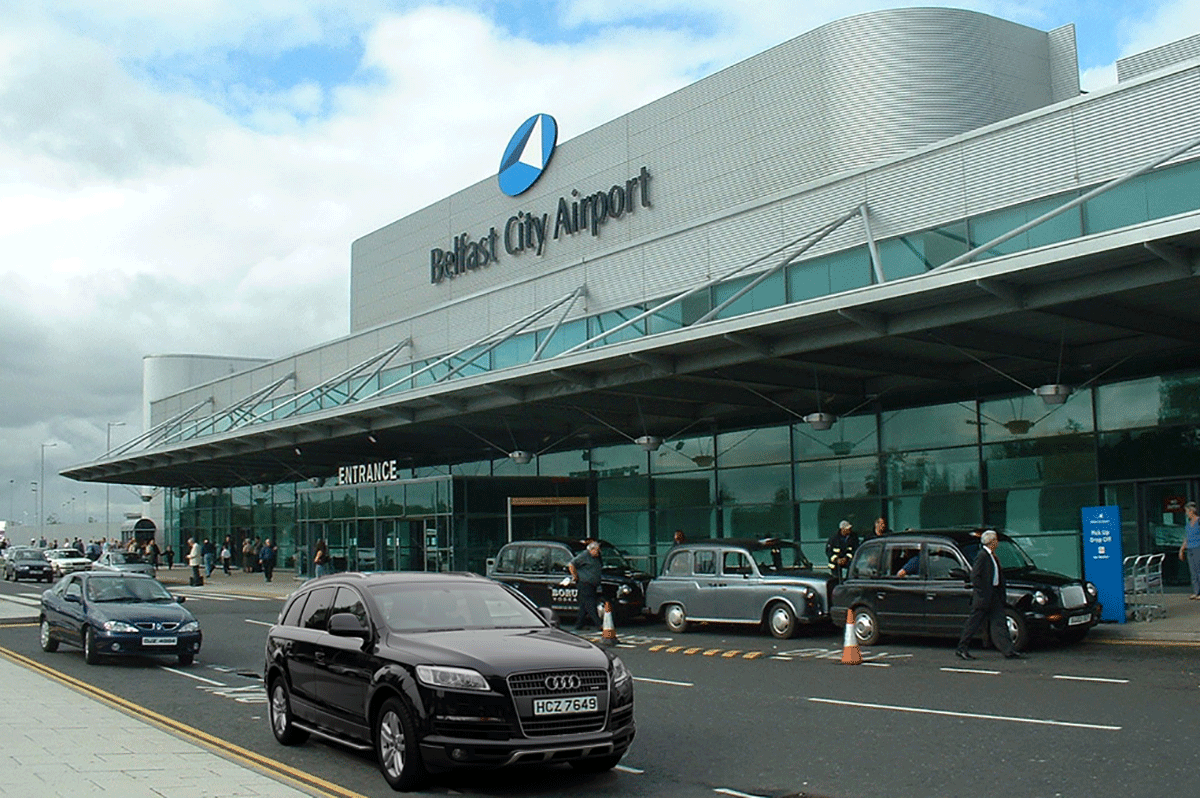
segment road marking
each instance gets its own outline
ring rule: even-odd
[[[944,672],[957,673],[966,673],[984,675],[1000,675],[1002,672],[995,670],[979,669],[948,667],[943,667],[939,669]]]
[[[886,663],[867,661],[864,660],[861,664],[867,666],[887,668],[890,667],[890,663]]]
[[[721,649],[708,649],[703,652],[703,656],[710,657],[715,655],[721,652]]]
[[[223,683],[209,679],[190,673],[166,666],[160,666],[161,669],[179,675],[212,685],[224,688],[228,686]]]
[[[644,677],[633,677],[635,682],[636,681],[675,686],[689,687],[693,687],[694,683],[659,679]]]
[[[665,653],[676,653],[684,648],[683,646],[677,645],[676,646],[672,646],[665,649]]]
[[[686,655],[693,655],[703,650],[702,647],[693,647],[686,649],[683,653]]]
[[[27,597],[23,594],[21,595],[16,595],[4,596],[5,599],[11,602],[25,606],[40,606],[40,596],[36,598]]]
[[[765,798],[767,797],[743,792],[727,788],[714,788],[713,791],[720,794],[731,796],[734,798]]]
[[[247,623],[270,627],[275,624],[268,622],[264,622],[253,619],[243,619]]]
[[[1090,682],[1116,684],[1128,684],[1130,680],[1126,679],[1113,678],[1093,677],[1066,675],[1053,675],[1054,679]]]
[[[613,767],[613,769],[624,772],[639,775],[644,774],[645,771],[640,769],[618,764]]]
[[[808,701],[812,702],[868,709],[877,709],[918,714],[925,714],[986,720],[996,720],[1009,722],[1111,731],[1121,730],[1122,726],[1061,721],[1045,719],[983,714],[923,708],[856,702],[813,697],[809,697]]]
[[[751,660],[759,658],[764,655],[762,651],[758,651],[747,652],[747,653],[743,655],[743,659]]]
[[[720,654],[724,658],[733,658],[742,653],[741,650],[730,650]]]

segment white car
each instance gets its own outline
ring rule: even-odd
[[[73,548],[61,548],[57,549],[49,549],[44,552],[45,557],[50,563],[54,578],[60,578],[66,574],[90,569],[92,564],[90,559]]]

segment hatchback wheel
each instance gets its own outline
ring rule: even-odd
[[[47,619],[42,619],[40,627],[40,642],[42,650],[46,652],[54,652],[58,650],[59,642],[52,637],[49,623]]]
[[[278,742],[284,745],[295,745],[304,742],[309,736],[307,732],[296,727],[290,707],[290,699],[284,677],[280,676],[271,683],[268,709],[270,724],[274,735]]]
[[[91,627],[85,629],[83,637],[83,645],[85,662],[90,665],[94,665],[100,663],[100,657],[96,647],[95,633]]]
[[[374,736],[379,766],[385,779],[394,790],[414,790],[423,781],[425,774],[420,757],[410,714],[404,702],[397,698],[388,698],[378,711]]]

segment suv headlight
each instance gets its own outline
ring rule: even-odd
[[[1043,606],[1049,602],[1049,598],[1046,593],[1040,590],[1036,590],[1032,595],[1032,600],[1037,604]]]
[[[486,691],[491,690],[482,675],[473,669],[445,666],[417,665],[416,672],[419,680],[425,685],[439,689],[448,689]]]
[[[184,623],[176,630],[181,633],[189,633],[199,631],[199,622],[194,620]]]
[[[106,631],[110,632],[133,633],[140,632],[137,627],[122,621],[110,620],[102,623],[102,628]]]
[[[632,679],[632,675],[621,659],[614,655],[611,660],[612,668],[612,678],[614,687],[618,686]]]

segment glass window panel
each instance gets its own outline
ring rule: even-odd
[[[906,493],[948,493],[980,489],[978,449],[973,446],[948,449],[887,453],[884,459],[888,493],[892,495]]]
[[[523,364],[530,361],[536,349],[537,339],[533,332],[517,335],[498,345],[492,352],[492,368],[498,369]]]
[[[972,405],[952,403],[886,412],[882,419],[883,448],[890,451],[970,444],[977,443],[977,424],[976,411]]]
[[[409,389],[412,384],[411,380],[406,379],[413,371],[411,364],[395,368],[383,370],[379,377],[382,389],[382,395],[387,395],[399,393]]]
[[[597,481],[597,497],[598,505],[603,511],[645,509],[649,507],[649,479],[643,475],[630,477],[601,479]]]
[[[980,246],[1070,201],[1077,194],[1071,193],[1023,204],[975,217],[970,220],[972,247]],[[1068,240],[1080,236],[1082,227],[1080,210],[1072,209],[992,248],[980,255],[980,259],[1022,251],[1047,244]]]
[[[404,485],[389,485],[379,486],[376,491],[376,512],[378,516],[385,517],[403,516],[405,499],[404,494]]]
[[[421,516],[435,514],[438,503],[440,482],[432,480],[416,482],[411,482],[405,485],[405,515],[410,516]]]
[[[790,503],[778,503],[767,505],[748,505],[730,506],[723,508],[724,536],[728,538],[748,538],[777,537],[788,539],[794,539],[792,527],[792,513]]]
[[[877,427],[877,417],[873,414],[838,418],[829,430],[816,430],[806,423],[793,424],[793,448],[797,460],[814,459],[824,459],[833,456],[839,457],[869,454],[877,451],[878,440]]]
[[[874,518],[879,514],[879,498],[862,498],[830,499],[817,502],[801,502],[799,506],[800,526],[800,536],[806,555],[815,563],[826,563],[825,544],[828,539],[839,527],[840,521],[848,519],[859,536],[870,530]]]
[[[339,489],[332,491],[331,497],[332,505],[332,518],[353,518],[357,516],[357,491],[353,488]]]
[[[483,460],[464,463],[453,464],[451,467],[451,473],[455,475],[468,476],[490,476],[491,473],[492,461],[488,460]]]
[[[1155,219],[1195,210],[1200,207],[1200,192],[1196,191],[1197,182],[1200,178],[1200,159],[1187,163],[1154,171],[1143,177],[1147,184],[1148,214],[1151,219]]]
[[[826,258],[817,258],[812,260],[796,263],[786,267],[787,276],[788,302],[795,302],[831,294],[830,279],[830,264]]]
[[[711,309],[710,292],[706,289],[684,298],[670,305],[648,318],[651,334],[679,328],[692,324]]]
[[[647,452],[635,444],[622,444],[617,446],[593,448],[590,452],[590,457],[589,461],[592,469],[600,477],[640,474],[647,472]]]
[[[598,537],[610,543],[629,554],[629,558],[636,563],[643,564],[647,553],[649,537],[649,512],[606,513],[602,512],[598,516]]]
[[[809,462],[798,462],[795,467],[796,473],[795,496],[801,500],[838,499],[879,495],[879,462],[876,456]]]
[[[1039,486],[1044,484],[1094,481],[1096,477],[1096,461],[1093,435],[1089,434],[1051,436],[1044,438],[1016,440],[988,445],[984,448],[989,489],[1025,486]]]
[[[504,457],[498,458],[492,461],[492,474],[495,476],[535,476],[538,472],[538,466],[536,455],[529,463],[519,463],[508,457]]]
[[[656,514],[656,533],[660,555],[672,544],[675,530],[682,530],[688,542],[716,537],[716,516],[714,508],[710,506],[669,509],[660,509]]]
[[[1047,405],[1038,396],[1026,395],[984,402],[979,406],[982,417],[981,436],[984,442],[1007,441],[1094,431],[1090,388],[1071,394],[1062,405]]]
[[[1096,388],[1097,428],[1104,430],[1112,430],[1172,424],[1192,424],[1200,414],[1200,373],[1193,372],[1156,377],[1101,386]]]
[[[770,427],[761,429],[718,434],[716,439],[718,468],[724,468],[733,466],[774,463],[785,463],[791,461],[790,444],[790,427]]]
[[[786,280],[784,270],[780,269],[740,297],[718,314],[718,318],[727,318],[784,304],[786,300]],[[760,276],[752,275],[720,283],[712,288],[714,307],[723,303]]]
[[[593,337],[607,330],[611,330],[632,319],[644,312],[645,308],[641,306],[631,306],[615,311],[607,312],[589,317],[588,322],[589,337]],[[592,345],[601,346],[637,338],[645,334],[647,320],[643,319],[635,324],[627,326]]]
[[[558,327],[550,341],[542,352],[541,358],[548,358],[581,344],[587,339],[587,319],[578,319],[565,322]],[[552,327],[543,330],[539,330],[536,335],[537,344],[539,347],[551,331]]]
[[[874,282],[869,252],[865,246],[824,257],[829,266],[830,293],[836,293],[868,285]],[[890,278],[892,275],[885,269],[884,274]]]
[[[666,473],[695,470],[699,468],[710,469],[714,466],[714,439],[710,434],[696,437],[667,441],[650,458],[651,468],[654,473]]]
[[[1143,479],[1194,475],[1200,462],[1200,426],[1130,430],[1101,433],[1098,437],[1098,475],[1101,480]]]
[[[757,504],[762,503],[791,504],[791,467],[787,465],[725,469],[719,471],[719,495],[721,504]]]
[[[545,476],[555,476],[588,477],[589,463],[586,450],[572,450],[572,451],[548,453],[538,456],[538,474]]]
[[[712,504],[713,488],[715,480],[712,471],[687,473],[670,476],[657,476],[653,478],[655,494],[655,505],[659,508],[673,508],[707,506]]]
[[[1086,202],[1083,206],[1085,233],[1090,234],[1116,229],[1143,222],[1149,218],[1147,201],[1146,184],[1142,179],[1134,179],[1129,182],[1111,189]]]

